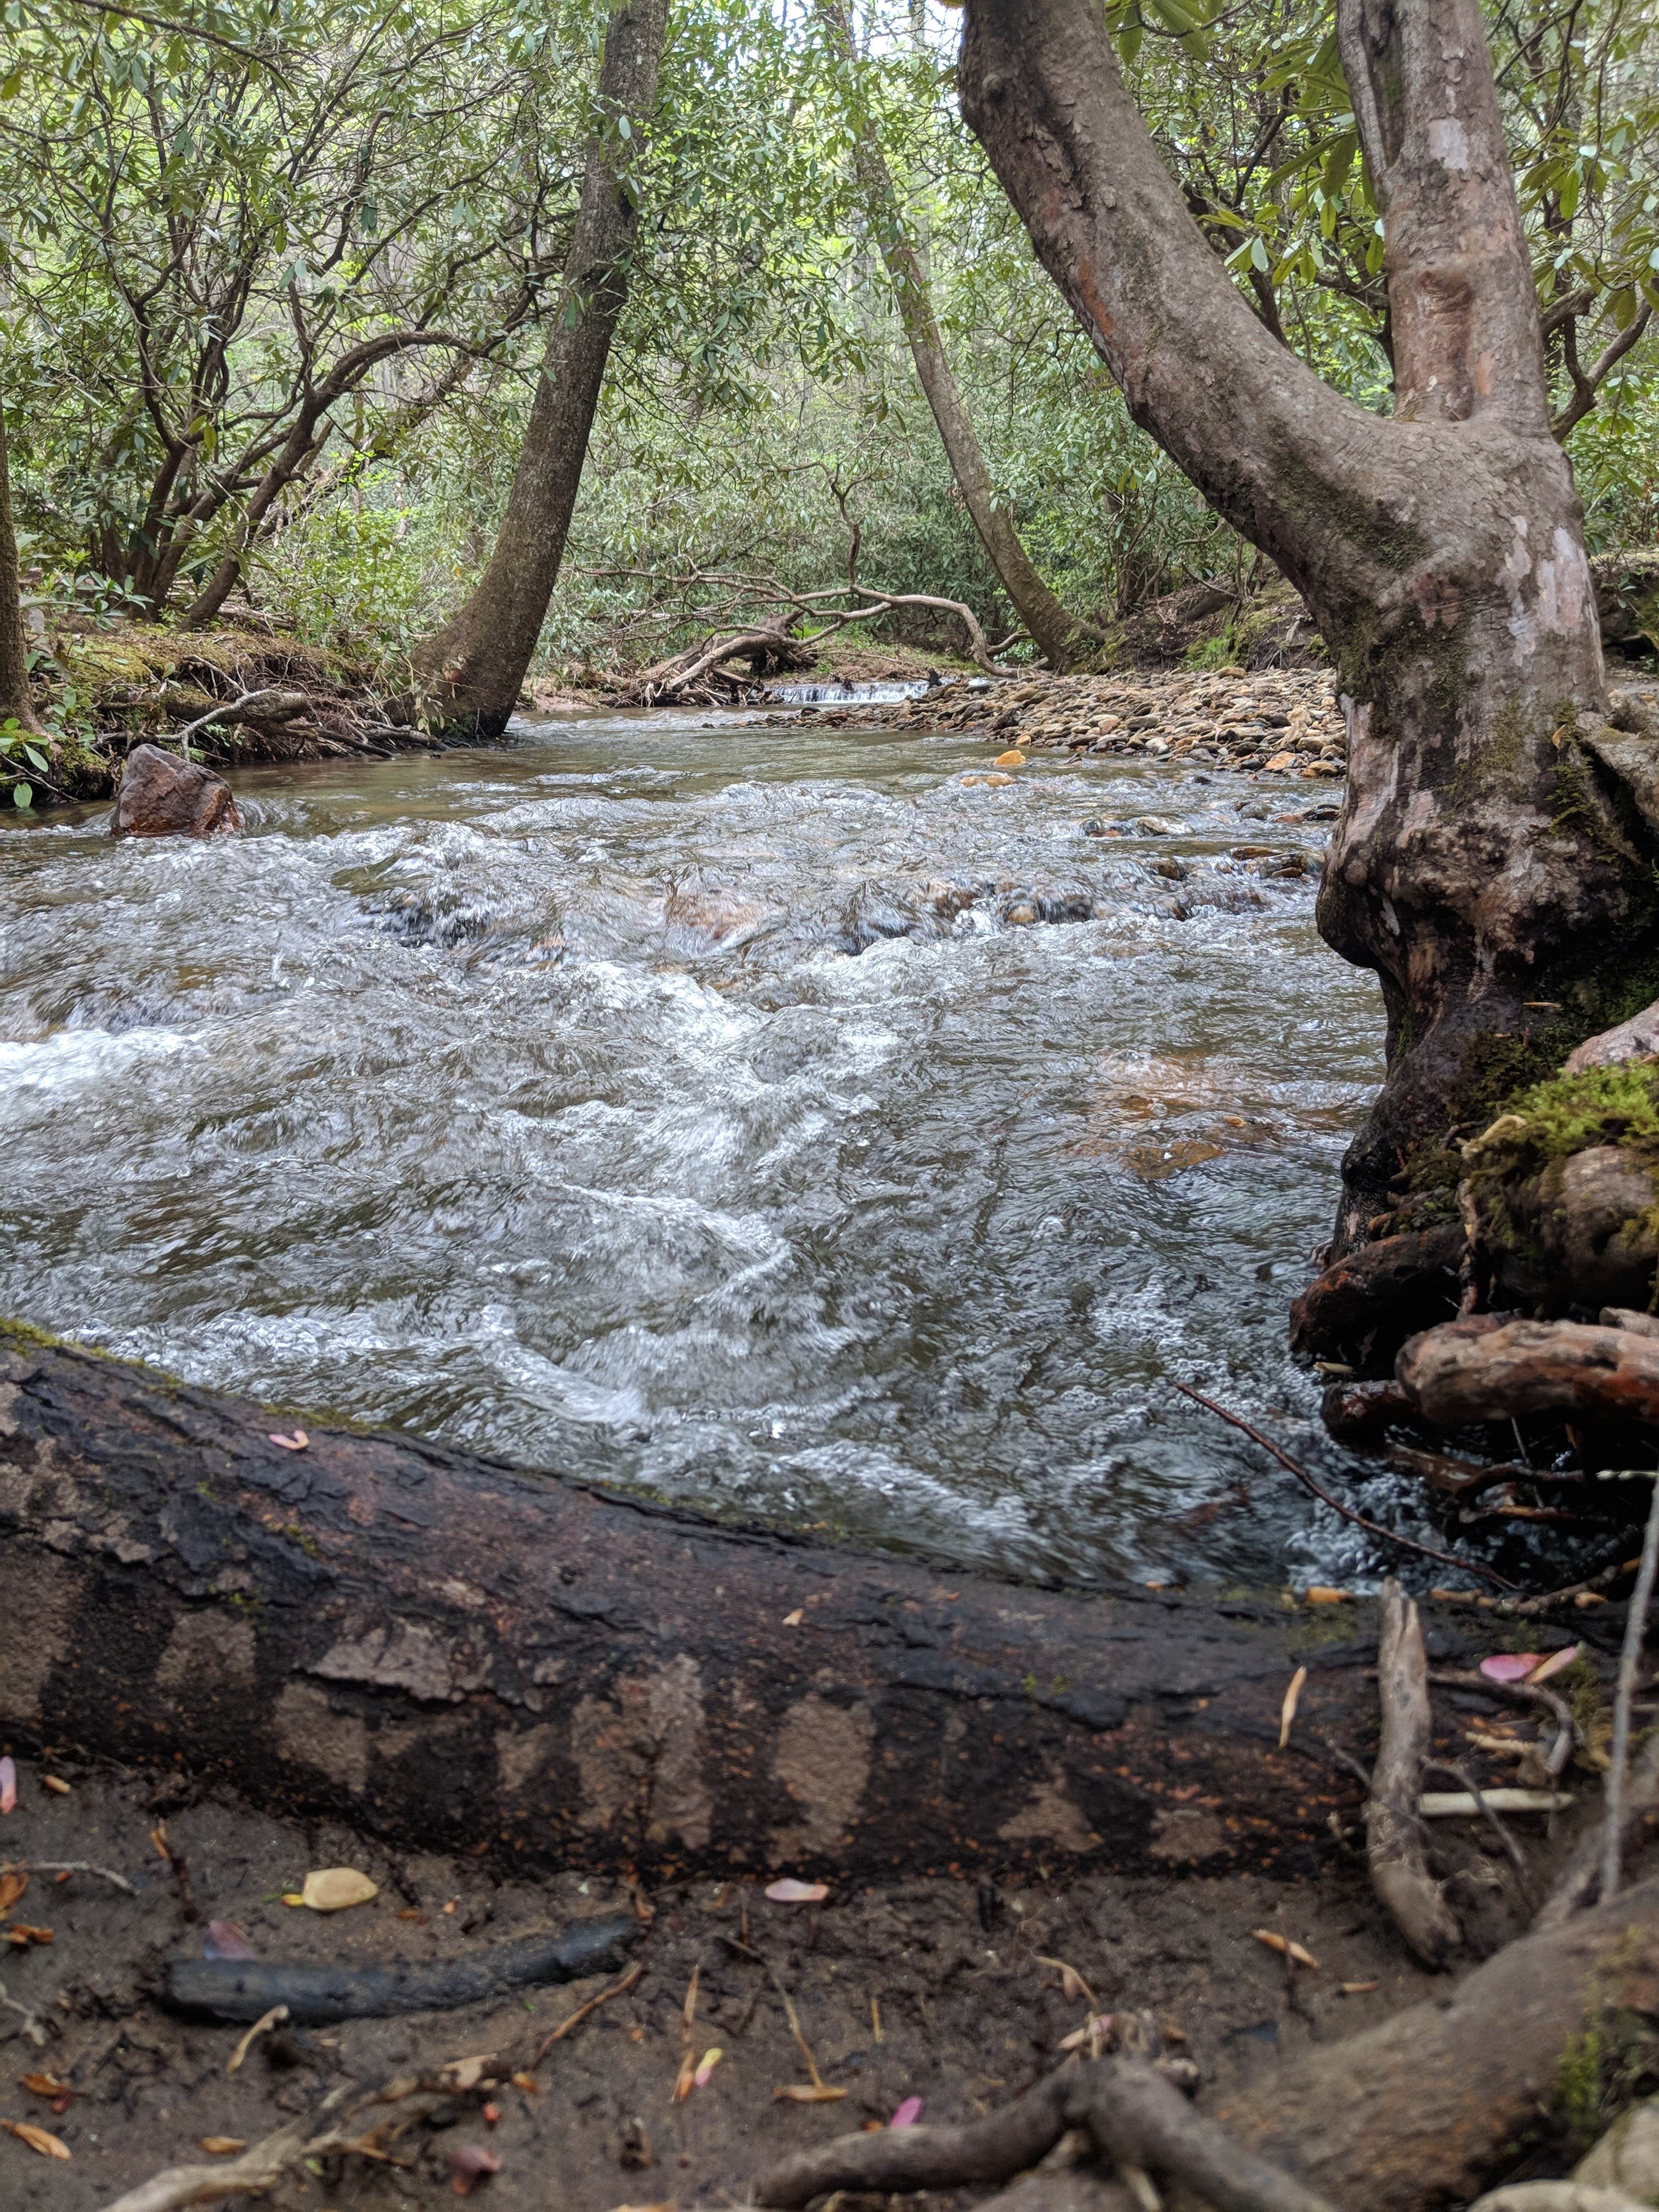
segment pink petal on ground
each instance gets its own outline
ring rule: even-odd
[[[1525,1679],[1528,1684],[1540,1684],[1563,1671],[1575,1662],[1579,1655],[1580,1646],[1575,1643],[1547,1657]]]
[[[255,1960],[258,1955],[240,1927],[233,1922],[216,1919],[210,1921],[203,1947],[203,1956],[209,1960]]]
[[[901,2103],[893,2114],[889,2126],[893,2129],[906,2128],[914,2125],[919,2120],[923,2106],[923,2101],[921,2097],[912,2096]]]
[[[769,1885],[765,1891],[766,1897],[772,1901],[786,1903],[817,1903],[823,1901],[829,1894],[828,1885],[822,1883],[806,1883],[793,1878],[785,1878]]]
[[[1480,1662],[1480,1673],[1490,1680],[1510,1682],[1526,1680],[1541,1662],[1544,1656],[1537,1653],[1498,1653],[1486,1657]]]
[[[14,1809],[16,1801],[16,1772],[14,1760],[9,1756],[0,1758],[0,1815],[8,1814]]]

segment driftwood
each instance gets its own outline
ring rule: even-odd
[[[1413,1404],[1425,1416],[1443,1427],[1510,1419],[1517,1415],[1544,1413],[1573,1413],[1659,1425],[1659,1340],[1622,1329],[1565,1322],[1503,1321],[1490,1316],[1437,1326],[1412,1338],[1399,1352],[1395,1376]]]
[[[1377,1679],[1382,1709],[1382,1736],[1364,1815],[1372,1887],[1412,1949],[1430,1967],[1441,1968],[1461,1946],[1462,1931],[1427,1866],[1418,1808],[1431,1734],[1426,1656],[1416,1605],[1407,1598],[1398,1582],[1389,1579],[1383,1589]]]
[[[1066,1861],[1152,1872],[1188,1867],[1308,1872],[1330,1850],[1329,1814],[1354,1812],[1352,1779],[1303,1744],[1370,1745],[1375,1728],[1373,1608],[1344,1608],[1350,1641],[1275,1599],[1219,1602],[1133,1589],[1109,1594],[1030,1589],[809,1545],[477,1460],[409,1437],[307,1425],[303,1452],[270,1441],[284,1424],[269,1410],[176,1384],[151,1370],[14,1334],[0,1336],[0,1732],[29,1743],[76,1744],[131,1762],[183,1758],[194,1773],[275,1810],[329,1814],[427,1849],[492,1848],[524,1869],[555,1865],[894,1874]],[[1468,1666],[1492,1644],[1492,1625],[1473,1607],[1437,1626],[1436,1660]],[[1302,1731],[1279,1751],[1279,1707],[1290,1675],[1307,1663]]]

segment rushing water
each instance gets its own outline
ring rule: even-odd
[[[1025,1573],[1302,1581],[1364,1571],[1368,1554],[1248,1445],[1170,1389],[1179,1376],[1273,1420],[1329,1471],[1339,1455],[1313,1431],[1314,1391],[1285,1355],[1285,1310],[1331,1216],[1340,1151],[1381,1067],[1376,988],[1322,949],[1312,915],[1326,821],[1273,819],[1333,793],[1149,764],[1036,757],[1012,786],[964,785],[982,740],[620,718],[524,727],[508,749],[240,775],[241,839],[108,842],[101,811],[0,836],[0,1114],[10,1172],[0,1228],[0,1308],[204,1382],[412,1429],[524,1462]]]

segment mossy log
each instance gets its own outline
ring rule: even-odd
[[[1376,1731],[1374,1608],[1030,1589],[720,1525],[632,1497],[515,1471],[406,1437],[310,1425],[304,1449],[283,1449],[271,1410],[174,1383],[152,1370],[12,1333],[0,1334],[0,1737],[185,1767],[274,1810],[338,1816],[404,1844],[505,1852],[524,1869],[574,1863],[669,1871],[969,1872],[1083,1856],[1121,1869],[1306,1871],[1329,1844],[1328,1815],[1354,1810],[1354,1783],[1317,1747],[1328,1738],[1365,1757]],[[1296,1666],[1310,1668],[1293,1747],[1278,1749],[1279,1701]],[[1437,1627],[1436,1657],[1468,1664],[1477,1624]]]

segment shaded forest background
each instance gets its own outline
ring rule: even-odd
[[[287,0],[143,15],[77,0],[15,8],[0,117],[0,373],[29,617],[47,678],[52,630],[71,617],[202,624],[248,608],[284,634],[395,665],[471,586],[490,552],[551,314],[580,313],[561,283],[587,140],[599,132],[645,210],[568,550],[535,665],[566,678],[639,665],[739,609],[761,578],[805,591],[847,580],[966,601],[994,640],[1017,628],[972,526],[916,380],[883,251],[893,218],[861,189],[855,147],[877,137],[994,484],[1039,571],[1074,613],[1103,622],[1204,577],[1245,589],[1261,565],[1141,431],[1047,277],[956,108],[953,13],[926,5],[859,12],[849,58],[823,0],[687,0],[672,11],[656,112],[647,134],[596,114],[603,7],[506,0],[382,7]],[[1659,537],[1659,33],[1638,0],[1510,1],[1487,13],[1543,312],[1559,432],[1572,452],[1593,553]],[[1390,410],[1390,355],[1381,233],[1323,0],[1278,0],[1214,11],[1202,0],[1114,0],[1109,14],[1133,90],[1193,211],[1262,320],[1326,378],[1376,412]]]

